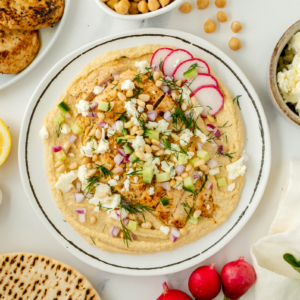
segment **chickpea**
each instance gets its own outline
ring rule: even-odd
[[[204,25],[204,31],[207,33],[211,33],[215,32],[217,26],[215,22],[210,19],[208,19]]]
[[[229,42],[228,44],[231,50],[232,49],[234,51],[241,49],[242,45],[241,41],[238,38],[232,37]]]
[[[162,7],[163,7],[167,6],[170,2],[170,0],[159,0],[160,3]]]
[[[227,22],[228,20],[227,14],[223,11],[219,11],[217,14],[217,20],[222,23]]]
[[[148,7],[150,11],[155,11],[159,9],[160,7],[160,3],[156,0],[149,0],[148,3]]]
[[[115,5],[115,9],[117,13],[125,15],[126,14],[127,14],[129,8],[127,2],[123,0],[122,0],[116,4]]]
[[[203,10],[207,8],[209,6],[210,0],[197,0],[197,8],[201,10]]]
[[[129,14],[138,14],[139,12],[138,7],[138,3],[136,2],[130,2]]]
[[[226,0],[215,0],[215,5],[219,8],[224,8],[226,6],[227,2]]]
[[[116,0],[108,0],[106,3],[110,8],[115,9],[115,7],[114,6],[120,1]]]
[[[189,2],[185,2],[179,7],[179,11],[180,11],[186,14],[191,12],[191,4]]]
[[[234,21],[231,25],[231,30],[235,33],[239,32],[243,28],[241,23],[238,21]]]

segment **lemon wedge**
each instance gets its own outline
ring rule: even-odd
[[[0,119],[0,166],[4,163],[8,156],[11,148],[11,138],[10,133],[7,127],[4,122]]]

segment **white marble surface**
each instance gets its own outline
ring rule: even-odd
[[[146,277],[128,277],[105,273],[83,263],[73,256],[55,240],[41,223],[29,204],[24,193],[19,174],[17,157],[19,130],[26,106],[38,82],[58,60],[79,47],[96,39],[119,32],[145,27],[161,27],[186,31],[206,39],[224,51],[240,66],[254,86],[263,104],[269,123],[272,142],[272,168],[266,191],[256,211],[248,223],[230,243],[215,255],[202,264],[208,264],[213,261],[219,271],[225,263],[242,255],[250,261],[249,246],[266,234],[275,214],[290,158],[300,158],[299,145],[299,128],[287,122],[276,112],[267,95],[265,78],[271,52],[282,33],[292,24],[299,19],[300,1],[296,0],[283,1],[279,0],[228,0],[228,5],[224,10],[228,14],[230,21],[240,20],[245,28],[238,35],[243,43],[243,48],[238,52],[231,51],[227,45],[232,33],[229,28],[230,23],[220,24],[214,34],[208,35],[203,32],[203,24],[207,18],[214,18],[218,10],[211,2],[209,9],[202,11],[195,9],[195,0],[192,1],[193,11],[188,15],[184,15],[176,10],[161,16],[143,21],[127,22],[113,19],[102,12],[92,0],[72,0],[72,6],[65,28],[47,57],[29,75],[10,87],[0,92],[0,117],[8,125],[12,135],[12,148],[9,158],[0,169],[0,188],[3,192],[3,202],[0,208],[0,253],[24,251],[47,255],[71,265],[85,275],[98,291],[103,300],[132,299],[152,300],[157,298],[162,290],[161,285],[166,279],[170,286],[188,291],[187,285],[188,277],[194,268],[168,276]],[[240,299],[247,300],[254,299],[253,289]],[[216,299],[222,299],[221,293]]]

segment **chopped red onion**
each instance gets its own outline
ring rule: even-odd
[[[157,112],[153,110],[152,111],[148,111],[147,114],[148,119],[151,121],[155,121],[155,120],[157,116]]]
[[[132,203],[130,201],[126,201],[123,205],[130,205]]]
[[[180,175],[181,174],[185,171],[186,167],[183,165],[178,164],[175,168],[176,173]]]
[[[159,71],[159,66],[156,64],[152,67],[154,71]]]
[[[96,118],[97,117],[97,113],[95,112],[89,112],[88,115],[89,118]]]
[[[223,145],[221,145],[217,148],[219,148],[219,151],[218,152],[222,154],[223,154],[224,149]]]
[[[177,238],[176,236],[175,238],[175,236],[171,234],[170,236],[171,242],[174,242],[172,243],[176,242]]]
[[[106,123],[104,122],[99,123],[95,124],[100,127],[105,127]],[[114,130],[115,130],[115,129],[114,128]]]
[[[172,92],[170,91],[167,92],[168,95],[172,95]]]
[[[121,167],[116,167],[113,172],[113,173],[117,174],[123,172],[123,168]]]
[[[128,163],[131,161],[129,160],[130,154],[127,154],[124,159],[124,162]]]
[[[209,159],[211,160],[207,161],[207,165],[212,169],[216,168],[217,166],[218,168],[218,164],[217,161],[213,160],[215,159]]]
[[[207,184],[206,189],[209,190],[212,188],[213,184],[212,182],[211,182]]]
[[[199,151],[202,150],[203,144],[201,143],[197,143],[197,146]]]
[[[76,209],[76,213],[79,214],[85,214],[86,213],[86,209],[84,208],[80,208],[82,209]]]
[[[78,220],[80,223],[84,223],[85,221],[85,214],[78,214]]]
[[[69,137],[68,141],[72,144],[76,141],[77,137],[75,134],[73,134]]]
[[[117,149],[118,153],[123,156],[125,156],[125,152],[124,149]]]
[[[181,237],[180,236],[180,232],[178,228],[172,227],[171,230],[171,235],[175,236],[177,238]]]
[[[170,111],[166,111],[164,114],[164,117],[163,117],[166,121],[170,122],[172,120],[172,116]]]
[[[91,102],[89,105],[90,109],[92,109],[92,110],[96,108],[98,105],[98,103],[96,102]]]
[[[126,226],[127,226],[129,222],[129,218],[124,218],[122,221],[123,225]]]
[[[79,203],[83,201],[84,199],[84,195],[81,193],[74,193],[74,195],[76,203]]]
[[[216,130],[215,135],[215,137],[219,139],[221,135],[220,130]]]
[[[199,179],[201,177],[199,173],[198,175],[197,173],[193,175],[194,180],[195,179]]]
[[[206,127],[207,130],[210,131],[214,131],[215,130],[215,126],[211,124],[207,124]]]
[[[161,188],[162,186],[165,190],[169,191],[171,189],[170,186],[169,181],[161,183]]]
[[[114,159],[115,163],[119,166],[123,163],[124,159],[124,157],[122,155],[118,154],[114,157]]]
[[[120,218],[120,216],[119,211],[115,211],[116,216],[119,218]]]
[[[112,126],[113,130],[116,130],[116,123],[113,123]],[[99,122],[99,124],[100,124],[100,123]]]
[[[53,146],[52,148],[53,152],[56,152],[54,153],[61,151],[63,149],[62,146]]]
[[[109,231],[110,235],[114,236],[112,237],[117,237],[118,233],[119,235],[120,229],[118,227],[112,226],[110,230]]]
[[[161,89],[164,93],[168,93],[169,91],[169,87],[167,85],[163,85],[160,87]]]
[[[212,139],[211,142],[213,147],[217,147],[218,146],[216,142]]]

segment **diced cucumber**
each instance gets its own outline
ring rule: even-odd
[[[221,178],[217,179],[217,182],[219,187],[223,187],[227,186],[227,183],[226,178],[222,177],[224,178]]]
[[[147,131],[146,135],[150,138],[148,139],[151,139],[159,140],[159,131],[155,130],[147,130]]]
[[[124,136],[120,137],[117,137],[117,144],[124,143],[122,142],[127,142],[127,141]]]
[[[131,230],[129,231],[133,232],[137,230],[137,221],[134,221],[130,220],[127,226],[126,226],[128,230]]]
[[[210,161],[210,158],[207,151],[203,150],[199,150],[198,152],[197,150],[197,156],[203,159],[207,162],[209,159]]]
[[[197,219],[192,216],[190,216],[189,221],[189,223],[196,225],[198,224],[199,218],[197,218]]]
[[[133,149],[127,144],[123,146],[123,148],[125,152],[125,154],[129,154],[133,153]]]
[[[189,176],[185,178],[184,177],[183,189],[192,193],[195,191],[194,180]]]
[[[76,122],[71,128],[73,133],[78,135],[84,132],[84,131]]]
[[[59,114],[54,117],[54,122],[58,125],[59,125],[64,121],[64,117],[63,117]]]
[[[70,109],[68,105],[63,101],[58,105],[58,107],[62,112],[63,113],[65,114],[66,113],[69,111],[70,111]]]
[[[169,199],[168,199],[165,197],[161,199],[161,202],[163,206],[165,206],[169,205]]]
[[[170,180],[170,173],[168,172],[164,172],[166,173],[161,173],[156,175],[156,180],[158,183],[168,181]]]
[[[153,170],[151,166],[145,166],[143,169],[143,183],[147,184],[151,184],[153,179],[154,173],[153,175]]]
[[[185,79],[189,80],[197,76],[198,75],[197,68],[195,67],[185,72],[184,71],[184,75],[183,73]]]
[[[101,101],[100,101],[98,105],[98,109],[104,111],[108,111],[109,109],[109,103]]]
[[[187,155],[182,153],[181,152],[178,156],[178,164],[185,165],[187,164],[188,158],[187,160]]]
[[[127,129],[123,128],[121,131],[124,136],[128,135],[128,133]]]
[[[133,163],[137,160],[138,160],[138,158],[135,153],[133,153],[129,156],[129,160]]]
[[[194,158],[189,161],[189,165],[191,165],[194,169],[195,166],[194,165],[196,161],[200,160],[201,159],[197,157],[195,158]]]
[[[56,155],[57,159],[61,161],[65,161],[67,157],[64,151],[62,150],[56,153]]]

